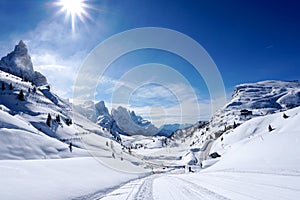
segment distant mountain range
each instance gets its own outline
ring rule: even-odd
[[[118,134],[127,135],[136,135],[153,136],[155,135],[160,136],[164,136],[168,137],[175,131],[181,128],[184,128],[190,125],[188,124],[181,125],[179,124],[169,124],[163,125],[158,128],[149,121],[138,115],[133,111],[131,111],[125,108],[120,106],[116,109],[112,109],[111,114],[110,114],[103,100],[96,103],[90,102],[85,102],[84,104],[75,106],[76,110],[83,115],[100,126],[110,130],[111,134],[118,136]]]

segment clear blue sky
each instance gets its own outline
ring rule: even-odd
[[[93,20],[87,20],[84,24],[78,21],[76,35],[72,36],[70,24],[64,20],[64,15],[55,15],[59,8],[50,4],[55,1],[47,0],[0,0],[0,22],[1,26],[0,37],[0,53],[3,55],[13,48],[12,45],[22,38],[27,42],[36,68],[47,75],[60,94],[66,97],[71,95],[72,77],[87,54],[100,42],[112,35],[129,29],[148,26],[170,28],[188,35],[204,47],[216,64],[222,76],[227,92],[231,92],[236,84],[269,79],[300,80],[300,2],[296,0],[243,1],[233,0],[228,1],[204,0],[193,1],[159,0],[97,0],[85,1],[98,9],[88,10]],[[207,98],[207,90],[201,77],[195,76],[191,67],[187,67],[180,71],[180,66],[189,64],[173,56],[148,50],[130,55],[117,61],[106,75],[113,80],[119,78],[124,70],[136,65],[148,62],[155,62],[172,65],[184,75],[188,77],[193,87],[202,95],[203,99]],[[62,80],[56,82],[57,70],[63,70],[70,75]],[[108,93],[97,97],[106,100]]]

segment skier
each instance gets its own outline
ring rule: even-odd
[[[72,153],[72,145],[73,147],[72,142],[70,142],[69,147],[70,152]]]

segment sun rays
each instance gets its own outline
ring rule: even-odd
[[[70,20],[72,29],[72,32],[75,33],[76,29],[76,25],[78,18],[81,22],[85,23],[85,20],[86,18],[91,19],[91,17],[89,13],[87,11],[88,9],[92,9],[93,7],[88,4],[87,1],[88,0],[60,0],[55,2],[54,1],[54,5],[61,7],[59,11],[57,12],[60,14],[65,13],[65,18],[66,20]]]

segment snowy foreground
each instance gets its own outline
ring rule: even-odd
[[[113,188],[130,180],[142,177],[140,174],[127,174],[118,172],[104,166],[93,158],[70,158],[66,159],[34,160],[6,160],[0,161],[0,199],[44,199],[42,200],[51,199],[73,199],[85,195],[96,193],[106,193]]]
[[[110,193],[104,196],[103,200],[136,199],[176,199],[180,200],[185,199],[234,199],[298,199],[300,195],[300,174],[275,174],[248,172],[231,172],[221,171],[219,172],[205,172],[205,173],[181,175],[155,175],[139,180],[133,181]]]
[[[136,174],[129,174],[118,172],[106,167],[92,158],[76,158],[41,160],[0,160],[0,189],[1,199],[151,199],[253,199],[300,199],[300,159],[299,155],[300,149],[300,128],[298,124],[300,120],[300,107],[284,112],[290,117],[283,120],[282,113],[278,113],[249,120],[224,137],[223,141],[218,141],[212,145],[211,150],[217,150],[223,148],[222,156],[217,163],[204,169],[194,168],[195,173],[185,173],[183,169],[172,170],[166,173],[157,173],[148,177],[146,173]],[[267,128],[270,123],[275,130],[269,132]]]
[[[1,199],[106,199],[104,200],[113,199],[117,200],[122,199],[176,199],[180,200],[185,199],[299,199],[300,195],[300,173],[296,172],[282,173],[277,173],[241,171],[219,171],[184,174],[164,174],[152,175],[145,178],[135,180],[128,182],[131,179],[135,179],[139,175],[132,175],[115,172],[100,165],[92,159],[88,158],[73,158],[68,159],[37,161],[1,161],[1,172],[0,189]]]

